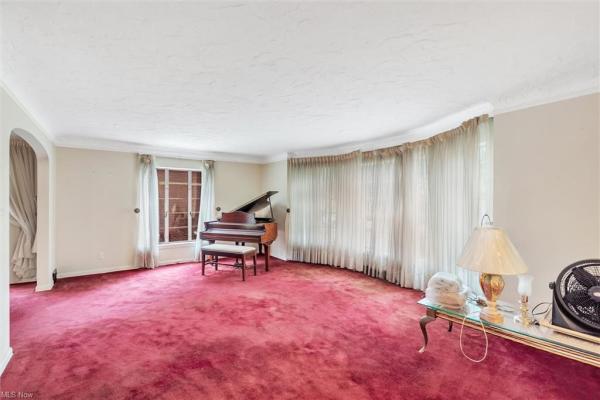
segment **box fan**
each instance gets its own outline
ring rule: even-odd
[[[596,259],[577,261],[563,269],[555,282],[551,282],[549,286],[553,291],[552,320],[552,325],[560,327],[586,335],[600,337],[600,260]]]

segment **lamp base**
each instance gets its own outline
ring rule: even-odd
[[[480,319],[497,324],[503,323],[505,317],[496,309],[496,301],[500,296],[504,287],[504,281],[501,275],[484,273],[480,273],[480,285],[486,298],[487,306],[480,311]]]

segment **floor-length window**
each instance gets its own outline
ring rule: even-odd
[[[17,137],[11,137],[10,144],[10,223],[18,228],[16,243],[10,262],[11,269],[19,279],[30,279],[36,277],[36,256],[35,243],[37,228],[37,206],[36,191],[37,185],[36,156],[30,145],[22,139]]]
[[[369,275],[385,279],[406,287],[424,289],[428,280],[435,272],[444,271],[456,273],[473,288],[477,287],[473,274],[456,267],[456,261],[469,235],[484,213],[492,213],[492,151],[491,120],[484,116],[464,122],[460,127],[425,140],[385,149],[337,156],[294,159],[289,160],[288,173],[291,209],[289,234],[290,256],[293,260],[326,264],[363,271]]]
[[[138,167],[138,227],[136,257],[136,264],[138,267],[153,268],[159,266],[159,233],[158,188],[158,180],[156,166],[154,157],[150,155],[140,155]]]

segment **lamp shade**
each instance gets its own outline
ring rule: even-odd
[[[513,275],[527,273],[527,267],[505,232],[500,228],[492,226],[476,228],[465,245],[463,252],[458,261],[457,265],[463,268],[483,273],[506,275]]]

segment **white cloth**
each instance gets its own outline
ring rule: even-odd
[[[458,275],[473,288],[477,288],[477,274],[457,267],[456,262],[466,241],[482,215],[492,213],[492,121],[484,116],[464,122],[460,127],[425,140],[392,148],[361,153],[357,151],[346,155],[297,159],[288,160],[288,173],[290,212],[289,235],[290,258],[298,261],[326,264],[353,269],[408,287],[424,290],[430,277],[438,271],[452,272]]]
[[[430,278],[425,292],[428,299],[435,303],[451,308],[460,308],[464,306],[469,290],[467,287],[463,287],[461,280],[456,275],[445,272],[438,272]]]
[[[431,277],[428,282],[427,288],[430,289],[431,288],[437,291],[444,292],[455,293],[460,291],[462,287],[462,284],[459,278],[455,275],[450,273],[444,272],[438,272]]]
[[[153,268],[159,266],[159,232],[158,199],[158,179],[154,156],[146,155],[140,155],[139,159],[138,182],[138,207],[140,211],[138,215],[138,226],[136,256],[136,264],[138,267]]]
[[[205,231],[205,222],[213,220],[216,218],[215,213],[215,202],[214,179],[214,161],[207,160],[203,162],[203,168],[201,174],[201,179],[202,183],[201,187],[200,206],[200,212],[197,230],[197,234],[195,244],[195,259],[198,260],[201,253],[201,248],[204,243],[200,238],[200,232]]]
[[[465,304],[469,289],[465,287],[459,292],[443,292],[438,291],[433,288],[428,288],[425,290],[426,298],[433,302],[433,303],[441,305],[448,308],[452,308],[457,309],[462,308]]]
[[[35,243],[37,231],[37,171],[36,156],[30,145],[22,139],[13,136],[10,140],[10,193],[9,197],[10,207],[10,223],[18,228],[16,244],[10,262],[12,270],[19,279],[30,279],[36,277],[36,256]]]

